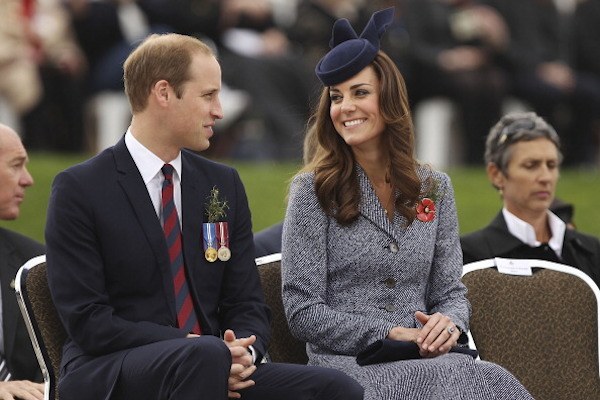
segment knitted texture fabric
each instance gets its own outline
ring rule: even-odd
[[[425,222],[415,219],[408,227],[402,215],[396,213],[393,222],[389,221],[364,171],[357,164],[356,169],[361,195],[359,219],[348,226],[342,226],[323,212],[315,194],[313,173],[298,175],[292,182],[283,233],[282,263],[283,303],[292,333],[301,340],[306,341],[309,364],[332,367],[342,370],[360,382],[366,388],[365,399],[395,399],[408,398],[431,399],[447,398],[470,399],[531,399],[530,395],[510,373],[497,365],[474,360],[468,355],[450,354],[434,358],[377,364],[361,367],[356,362],[356,355],[373,341],[385,338],[393,326],[418,327],[414,314],[418,310],[431,314],[437,312],[447,315],[460,329],[467,330],[471,306],[465,296],[466,288],[461,282],[462,260],[454,195],[450,180],[446,174],[421,168],[418,174],[423,178],[431,174],[437,185],[436,214],[433,220]]]

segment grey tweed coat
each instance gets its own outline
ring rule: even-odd
[[[365,399],[530,399],[528,392],[509,372],[494,364],[473,360],[470,356],[454,353],[430,359],[401,361],[360,367],[356,362],[356,355],[373,341],[385,338],[393,326],[419,327],[414,315],[417,309],[429,314],[439,312],[448,316],[463,330],[467,330],[471,307],[465,296],[466,289],[461,282],[462,259],[453,189],[448,175],[423,168],[418,171],[422,177],[432,174],[438,184],[435,219],[429,222],[414,221],[407,228],[405,219],[396,212],[393,223],[389,221],[364,171],[357,163],[356,168],[362,196],[359,219],[349,226],[343,227],[324,213],[319,204],[314,189],[314,173],[298,175],[292,182],[283,232],[282,254],[283,303],[292,333],[306,343],[310,364],[340,369],[360,382],[366,388]]]

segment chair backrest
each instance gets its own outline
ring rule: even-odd
[[[15,285],[17,300],[24,318],[34,350],[44,377],[45,385],[45,400],[58,400],[58,377],[62,355],[62,348],[67,336],[51,298],[47,278],[46,259],[43,255],[31,259],[20,268],[17,274]]]
[[[281,254],[277,253],[257,258],[256,262],[266,302],[270,308],[272,313],[272,317],[271,326],[272,336],[268,351],[269,358],[273,362],[280,362],[302,364],[306,364],[308,360],[306,352],[305,343],[300,341],[291,335],[283,309],[282,296],[281,269]]]
[[[495,258],[464,265],[462,279],[468,290],[467,296],[473,308],[470,326],[472,338],[482,359],[502,365],[516,376],[537,400],[586,399],[600,399],[599,329],[598,306],[600,299],[600,290],[590,277],[573,267],[541,260],[527,260],[534,271],[531,276],[518,276],[497,272]]]

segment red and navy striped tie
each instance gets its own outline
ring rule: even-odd
[[[194,309],[192,300],[186,278],[182,248],[182,237],[177,210],[175,205],[173,196],[174,188],[172,179],[173,171],[173,166],[166,164],[162,168],[164,179],[162,187],[163,228],[169,252],[175,295],[178,326],[188,332],[200,334],[201,330]]]

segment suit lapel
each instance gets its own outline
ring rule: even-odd
[[[114,152],[116,167],[119,174],[118,182],[128,198],[132,209],[139,223],[142,227],[163,276],[163,280],[164,290],[171,307],[173,318],[176,318],[175,311],[175,302],[168,250],[166,244],[163,231],[155,210],[141,175],[126,146],[123,138],[114,147]]]
[[[210,179],[202,170],[193,166],[186,152],[182,150],[182,179],[181,183],[182,205],[182,219],[183,249],[185,264],[189,277],[197,276],[204,271],[208,271],[204,257],[204,252],[202,238],[202,225],[207,219],[205,213],[207,199],[210,193]],[[198,316],[204,334],[214,333],[202,308],[196,280],[189,278],[188,285],[192,296],[196,301]]]
[[[186,264],[188,267],[201,264],[203,259],[202,228],[202,224],[205,219],[204,211],[206,207],[205,203],[209,194],[208,187],[208,177],[193,168],[185,152],[182,152],[182,180],[181,184],[182,202],[182,217],[183,225],[182,229],[184,244],[184,252],[186,259]]]
[[[502,212],[499,212],[489,225],[485,232],[485,238],[486,244],[493,254],[505,254],[518,247],[524,244],[521,241],[510,233],[507,226]]]

